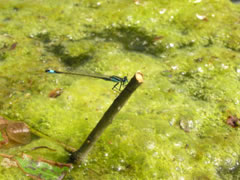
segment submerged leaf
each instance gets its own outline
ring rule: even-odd
[[[7,120],[0,116],[0,148],[9,148],[13,147],[18,146],[21,144],[26,144],[30,143],[31,139],[31,133],[29,127],[24,123],[15,121]]]
[[[73,166],[70,164],[65,164],[41,159],[37,161],[32,159],[31,156],[27,155],[28,154],[24,154],[20,157],[21,156],[17,156],[13,159],[15,159],[18,165],[23,171],[26,174],[31,177],[35,179],[42,180],[62,180],[68,172],[72,169]]]
[[[28,127],[25,123],[17,122],[19,123],[10,123],[7,127],[7,134],[10,139],[18,143],[23,144],[28,144],[31,140],[31,135],[30,131]]]
[[[231,116],[228,116],[227,120],[227,124],[234,128],[237,127],[239,127],[240,123],[240,119],[238,119],[238,117],[230,115]]]
[[[0,129],[1,129],[7,126],[8,122],[9,121],[0,116]]]
[[[48,94],[48,97],[52,98],[56,98],[62,94],[63,93],[63,89],[61,88],[57,88],[53,90]]]

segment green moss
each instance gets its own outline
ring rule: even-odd
[[[239,19],[240,13],[238,5],[233,5],[229,0],[208,0],[199,2],[194,0],[146,1],[118,0],[48,1],[13,0],[0,3],[0,114],[9,119],[24,121],[41,132],[74,147],[78,148],[117,95],[111,91],[113,83],[84,77],[75,77],[60,75],[51,75],[44,73],[44,69],[51,68],[60,70],[92,72],[109,75],[127,76],[130,78],[138,69],[143,72],[145,82],[132,97],[103,135],[90,154],[87,162],[71,172],[65,179],[136,179],[233,179],[239,176],[239,132],[226,124],[227,115],[240,115],[239,103],[240,99],[239,89],[240,71]],[[42,149],[41,155],[54,160],[67,161],[68,155],[56,144],[57,153],[50,154]],[[13,168],[7,169],[0,167],[1,179],[19,177],[27,179],[22,172]],[[15,153],[29,147],[51,144],[48,140],[39,139],[24,147],[9,150],[8,153]],[[63,88],[63,94],[55,99],[47,97],[49,93],[57,88]],[[10,50],[11,45],[17,42],[16,49]],[[34,158],[40,154],[33,153]]]

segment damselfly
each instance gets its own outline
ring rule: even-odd
[[[128,81],[127,76],[125,76],[122,78],[114,75],[112,76],[95,75],[91,74],[80,73],[66,72],[58,71],[50,69],[46,69],[48,70],[45,70],[45,72],[53,74],[65,74],[74,75],[85,76],[95,78],[102,79],[107,81],[111,81],[117,83],[113,86],[112,90],[116,90],[114,89],[119,85],[120,85],[118,90],[120,91],[122,86],[124,86]]]

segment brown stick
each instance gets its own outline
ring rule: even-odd
[[[37,136],[39,136],[39,137],[47,139],[51,141],[55,142],[63,147],[67,152],[72,153],[76,151],[76,149],[68,145],[67,145],[62,142],[58,140],[56,140],[52,138],[47,135],[43,134],[43,133],[35,129],[31,128],[31,130],[30,128],[31,132]]]
[[[121,109],[123,106],[127,101],[135,90],[143,83],[143,75],[139,72],[137,72],[133,77],[126,87],[114,101],[107,111],[105,113],[101,119],[84,142],[81,147],[70,156],[70,162],[77,164],[79,164],[83,162],[87,155],[93,147],[96,142],[107,127],[111,124],[114,117]]]

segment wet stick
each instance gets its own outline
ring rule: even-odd
[[[70,157],[70,161],[71,163],[80,164],[83,162],[87,155],[93,147],[96,142],[107,127],[111,124],[113,119],[115,116],[121,109],[133,93],[143,82],[143,75],[139,72],[137,72],[130,81],[126,87],[119,95],[114,101],[107,111],[106,111],[101,119],[96,126],[92,131],[79,149],[73,153]]]

